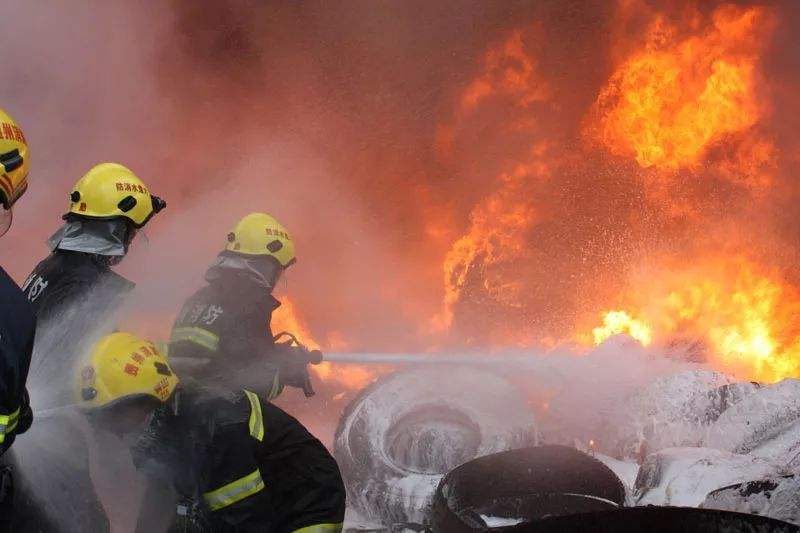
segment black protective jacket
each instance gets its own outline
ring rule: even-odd
[[[245,276],[236,273],[222,271],[220,276],[193,294],[184,304],[173,326],[169,350],[170,359],[180,375],[189,374],[204,381],[215,380],[222,381],[236,388],[250,387],[270,398],[276,394],[271,376],[277,376],[274,365],[270,365],[269,356],[274,348],[273,333],[270,325],[272,313],[281,305],[267,290]]]
[[[90,312],[94,319],[112,310],[119,304],[123,296],[133,289],[134,284],[101,263],[91,254],[70,251],[56,250],[37,265],[26,281],[23,287],[26,296],[33,306],[39,323],[43,323],[53,317],[66,314],[70,308],[85,307],[84,303],[91,297],[102,294],[102,301],[92,301],[96,308],[80,310]],[[72,320],[81,317],[71,316]]]
[[[31,381],[44,396],[36,398],[40,408],[48,408],[71,403],[71,382],[64,376],[72,376],[78,353],[92,340],[97,329],[121,303],[123,298],[135,285],[96,260],[93,255],[77,252],[57,250],[38,264],[23,286],[23,291],[33,306],[37,321],[36,358],[31,369]]]
[[[30,426],[31,414],[26,386],[33,348],[35,331],[35,317],[30,304],[16,284],[4,270],[0,267],[0,456],[13,444],[16,435]]]
[[[277,407],[248,390],[224,396],[208,392],[194,384],[184,384],[170,402],[157,410],[145,434],[132,452],[135,464],[151,477],[171,486],[180,505],[177,514],[190,517],[195,531],[231,532],[290,532],[314,525],[343,523],[345,507],[345,491],[336,461],[321,443],[298,421]],[[147,499],[142,507],[142,515],[158,506]]]

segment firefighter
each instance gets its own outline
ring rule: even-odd
[[[93,428],[112,432],[131,444],[134,462],[147,476],[150,483],[140,510],[137,531],[201,531],[224,532],[339,532],[342,526],[345,502],[344,487],[336,461],[319,441],[296,420],[280,409],[248,390],[219,395],[186,380],[180,384],[168,361],[153,344],[128,333],[117,332],[101,338],[78,375],[76,395]]]
[[[251,213],[241,219],[227,236],[226,246],[205,274],[206,285],[193,294],[184,304],[173,326],[169,350],[170,359],[181,374],[190,375],[205,382],[225,383],[229,386],[253,387],[270,399],[278,395],[285,384],[303,388],[308,396],[312,394],[307,369],[308,362],[318,362],[321,355],[275,343],[270,323],[272,314],[281,304],[271,293],[284,271],[296,262],[294,243],[286,229],[270,215],[263,213]]]
[[[32,379],[49,379],[48,386],[41,397],[42,407],[48,408],[68,403],[70,399],[69,379],[52,387],[52,376],[71,375],[76,353],[82,348],[81,341],[91,338],[99,323],[114,311],[134,284],[110,269],[123,259],[138,230],[166,205],[164,201],[152,195],[146,185],[129,169],[117,163],[102,163],[92,168],[74,186],[69,196],[70,204],[68,211],[63,217],[64,223],[49,240],[50,255],[38,264],[22,287],[36,314],[39,331],[36,349],[37,355],[32,372]]]
[[[35,319],[33,310],[21,290],[7,273],[0,267],[0,455],[4,454],[14,442],[16,435],[25,432],[31,425],[33,418],[26,387],[34,341]],[[12,208],[26,190],[29,165],[29,153],[26,139],[16,122],[5,111],[0,110],[0,192],[0,236],[6,233],[12,223]],[[0,531],[10,531],[13,497],[13,486],[10,467],[5,457],[0,468]]]
[[[124,258],[135,235],[152,217],[167,205],[164,201],[152,195],[146,185],[129,169],[117,163],[102,163],[92,168],[75,185],[70,194],[70,208],[63,218],[65,224],[47,241],[52,253],[38,264],[25,283],[23,289],[36,310],[38,320],[42,321],[63,311],[100,286],[106,286],[111,294],[120,295],[132,289],[133,284],[110,269]]]

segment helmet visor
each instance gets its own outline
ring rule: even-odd
[[[7,209],[0,203],[0,236],[3,236],[9,229],[12,223],[13,219],[13,213],[11,209]]]

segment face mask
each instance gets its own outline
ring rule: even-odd
[[[133,233],[127,222],[123,219],[100,220],[90,219],[73,218],[67,220],[63,226],[47,241],[51,250],[59,249],[120,258],[125,255]]]

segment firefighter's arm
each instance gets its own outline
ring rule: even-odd
[[[182,324],[176,323],[172,329],[170,344],[187,343],[192,346],[193,350],[201,353],[209,360],[214,359],[220,350],[220,346],[221,338],[219,329],[216,324],[209,325],[201,323],[197,324]]]
[[[307,397],[315,396],[310,377],[308,364],[319,364],[323,359],[322,353],[318,350],[310,350],[299,342],[293,335],[284,332],[278,335],[272,350],[271,361],[280,368],[279,379],[281,388],[285,386],[290,386],[302,389]]]
[[[195,295],[184,304],[172,329],[169,345],[169,356],[172,364],[179,376],[184,373],[196,375],[201,375],[214,368],[214,364],[221,352],[227,353],[223,345],[224,340],[221,334],[224,329],[219,326],[226,318],[221,307],[213,303],[209,304]],[[203,317],[211,308],[214,313],[204,320]]]
[[[200,465],[200,489],[203,502],[213,522],[220,522],[238,527],[237,531],[267,531],[269,522],[273,514],[270,496],[255,456],[255,448],[260,443],[259,436],[263,441],[264,429],[260,404],[256,405],[251,399],[251,411],[249,425],[237,424],[220,425],[216,427],[204,464]]]

